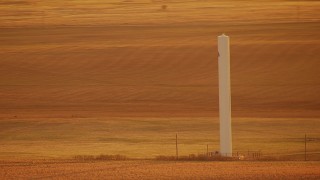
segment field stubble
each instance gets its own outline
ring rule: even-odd
[[[46,162],[38,161],[36,162],[0,162],[0,177],[7,179],[17,179],[21,178],[44,179],[48,178],[53,179],[81,179],[92,178],[97,179],[101,178],[116,179],[203,179],[320,179],[320,162],[174,162],[140,161],[123,161],[119,162],[115,161],[107,162],[88,162],[84,163],[72,162]]]

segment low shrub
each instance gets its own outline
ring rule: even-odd
[[[81,161],[106,161],[113,160],[117,161],[124,160],[128,160],[128,158],[126,156],[122,155],[104,155],[102,154],[97,156],[89,155],[78,155],[74,156],[74,158],[73,159]]]

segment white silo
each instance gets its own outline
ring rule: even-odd
[[[223,34],[218,37],[218,50],[219,56],[218,61],[219,83],[219,108],[220,130],[220,154],[223,156],[232,156],[232,141],[231,118],[231,98],[230,75],[230,52],[229,37]]]

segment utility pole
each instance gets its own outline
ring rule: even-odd
[[[305,161],[307,161],[307,135],[305,133]]]
[[[176,160],[178,160],[178,136],[176,132]]]

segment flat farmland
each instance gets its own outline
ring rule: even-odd
[[[17,159],[70,158],[76,155],[85,155],[118,154],[125,155],[131,158],[154,158],[160,155],[175,155],[175,136],[178,132],[179,155],[184,156],[191,154],[206,153],[208,144],[210,152],[219,151],[219,122],[218,118],[207,117],[185,118],[170,117],[162,118],[148,118],[138,117],[134,118],[116,117],[110,118],[71,118],[67,119],[55,118],[19,119],[4,119],[1,121],[0,136],[1,139],[0,154],[1,159]],[[233,118],[233,151],[247,156],[247,151],[261,151],[262,155],[269,155],[273,157],[280,155],[291,155],[287,157],[292,160],[304,160],[304,138],[305,132],[308,132],[307,136],[312,140],[307,142],[308,160],[320,160],[319,131],[319,119],[269,118]]]

